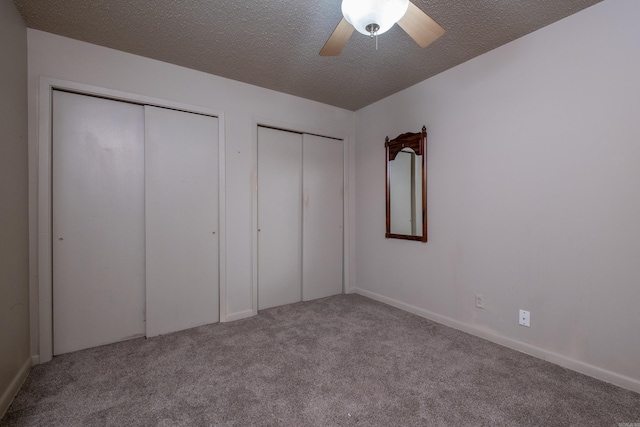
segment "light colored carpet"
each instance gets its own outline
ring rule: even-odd
[[[211,325],[150,339],[138,339],[54,357],[52,362],[35,367],[0,425],[5,426],[248,426],[252,425],[313,426],[531,426],[616,426],[620,423],[640,423],[640,395],[556,366],[357,295],[343,295],[261,311],[257,317],[231,323]]]

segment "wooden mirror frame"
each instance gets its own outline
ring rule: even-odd
[[[427,137],[426,128],[424,125],[421,132],[413,133],[405,133],[398,136],[390,141],[388,135],[385,140],[386,162],[386,229],[385,238],[392,238],[427,242],[427,159],[426,146]],[[390,177],[390,161],[395,159],[398,153],[405,148],[410,148],[418,155],[422,156],[422,169],[421,173],[422,185],[422,235],[413,235],[395,234],[391,233],[391,200]]]

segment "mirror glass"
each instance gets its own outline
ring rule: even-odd
[[[390,217],[391,221],[390,228],[390,234],[396,234],[418,236],[422,235],[422,189],[421,174],[422,156],[418,155],[410,148],[403,148],[389,164],[390,206]]]
[[[402,134],[392,140],[386,139],[387,185],[387,218],[386,237],[427,242],[426,205],[426,128],[423,127],[422,132]]]

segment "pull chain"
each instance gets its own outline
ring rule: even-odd
[[[370,23],[372,24],[368,24],[365,28],[365,30],[369,32],[371,38],[375,38],[376,46],[376,50],[378,50],[378,31],[380,27],[379,25],[375,23]]]

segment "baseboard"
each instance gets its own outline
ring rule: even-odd
[[[31,358],[31,362],[32,366],[34,366],[40,363],[40,359],[39,355],[32,355]]]
[[[468,324],[385,296],[357,287],[354,292],[361,295],[414,314],[453,328],[479,337],[503,346],[537,357],[555,364],[615,385],[640,393],[640,380],[625,376],[553,352],[494,333],[478,326]]]
[[[17,393],[29,374],[32,363],[31,358],[28,358],[20,369],[17,373],[7,389],[5,390],[0,398],[0,419],[2,419]]]
[[[246,310],[229,314],[225,318],[224,322],[229,322],[239,320],[257,315],[257,314],[258,313],[253,310],[249,309],[250,310]]]

